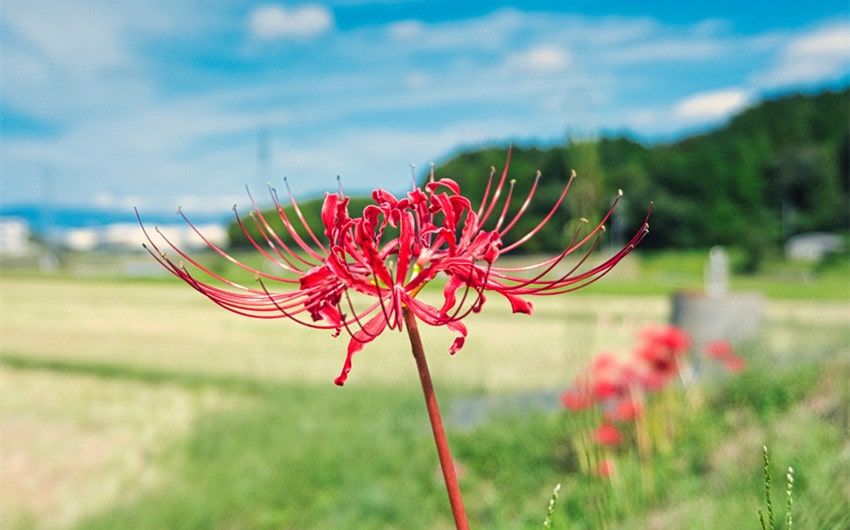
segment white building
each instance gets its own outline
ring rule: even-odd
[[[841,251],[843,240],[839,235],[819,232],[812,232],[793,236],[787,240],[785,247],[786,256],[791,259],[809,261],[817,261],[823,258],[828,253]]]
[[[87,251],[102,248],[106,248],[130,250],[141,250],[142,244],[145,240],[144,235],[138,224],[134,223],[116,223],[102,226],[73,229],[66,231],[62,239],[63,244],[74,251]],[[192,230],[183,225],[169,225],[160,227],[162,234],[178,247],[189,250],[207,246]],[[216,245],[226,246],[228,242],[227,230],[225,226],[214,224],[197,226],[198,230],[208,239]],[[154,227],[148,227],[148,231],[158,246],[168,247],[165,242],[156,231]]]
[[[27,221],[18,217],[0,217],[0,255],[11,257],[20,257],[28,254],[32,250],[30,240],[30,228]]]

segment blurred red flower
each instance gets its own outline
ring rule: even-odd
[[[613,446],[618,445],[622,440],[622,434],[618,428],[611,424],[604,421],[597,429],[595,433],[595,440],[602,445]]]
[[[632,395],[630,392],[630,395],[617,400],[613,403],[605,411],[604,416],[608,421],[625,422],[631,421],[643,413],[644,407],[643,402],[638,400],[638,396]]]
[[[589,408],[595,403],[589,387],[589,381],[587,377],[579,377],[572,386],[561,394],[561,402],[564,407],[572,411],[583,410]]]
[[[720,340],[715,340],[706,344],[704,351],[705,356],[711,358],[715,359],[721,362],[726,370],[730,372],[738,372],[746,369],[746,362],[734,353],[732,346],[728,342]]]
[[[612,476],[616,471],[616,468],[613,461],[606,458],[600,462],[596,470],[596,472],[599,476],[608,477]]]
[[[670,379],[676,377],[679,371],[679,359],[685,355],[690,347],[690,338],[684,331],[677,327],[670,325],[664,326],[650,326],[642,329],[639,335],[641,341],[634,352],[635,358],[641,363],[643,386],[649,390],[658,390],[666,386]]]
[[[715,340],[707,343],[704,348],[704,353],[706,357],[718,359],[722,359],[733,354],[733,348],[729,342],[721,340]]]

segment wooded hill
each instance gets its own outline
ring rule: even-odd
[[[789,236],[808,231],[848,231],[850,223],[850,89],[809,95],[795,94],[763,102],[738,114],[724,128],[669,144],[647,146],[623,136],[569,141],[564,147],[544,148],[513,146],[509,175],[516,180],[515,205],[518,209],[538,169],[542,172],[540,187],[516,234],[535,225],[557,198],[572,168],[579,174],[562,207],[563,213],[521,248],[530,252],[560,250],[574,231],[573,219],[598,218],[607,208],[619,188],[626,194],[610,227],[610,238],[624,239],[639,226],[650,202],[654,203],[650,234],[641,246],[648,248],[705,248],[718,244],[743,248],[752,258],[776,248]],[[474,204],[482,194],[491,165],[500,173],[507,153],[508,145],[461,153],[436,168],[436,176],[455,179]],[[320,198],[300,205],[308,219],[319,221]],[[234,245],[247,242],[236,225],[230,231]],[[352,215],[367,201],[352,201]]]

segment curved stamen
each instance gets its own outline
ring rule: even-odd
[[[524,214],[530,204],[542,175],[539,169],[536,173],[534,181],[531,188],[524,201],[517,213],[508,225],[500,233],[500,237],[504,237]]]
[[[264,239],[271,248],[279,247],[296,260],[310,267],[316,266],[318,261],[320,261],[320,255],[312,256],[317,261],[310,261],[306,259],[300,254],[292,250],[275,231],[265,217],[262,211],[259,207],[250,191],[246,185],[246,192],[252,205],[252,210],[250,215]],[[292,235],[294,228],[283,215],[281,219],[285,229]],[[302,247],[309,255],[309,249]],[[270,195],[272,188],[268,184]],[[298,241],[293,234],[293,240]]]
[[[327,250],[317,237],[307,222],[294,196],[288,183],[288,179],[284,177],[284,184],[288,194],[291,203],[296,214],[305,230],[319,249],[326,254]],[[275,194],[275,200],[276,198],[276,192]]]
[[[541,228],[549,222],[562,203],[572,183],[576,177],[574,170],[559,197],[548,213],[538,225],[524,236],[518,240],[504,248],[502,252],[506,253],[523,244],[533,237]]]
[[[509,190],[504,202],[502,211],[493,230],[498,233],[505,219],[513,194],[516,182],[515,178],[510,180],[509,185]]]
[[[344,319],[342,323],[344,327],[352,339],[363,344],[370,342],[376,338],[380,334],[372,334],[361,320],[367,317],[378,308],[378,303],[374,304],[367,309],[359,313],[356,312],[353,302],[350,297],[350,294],[346,291],[344,295],[352,312],[352,316],[351,319]],[[354,333],[351,329],[351,323],[356,323],[360,330]],[[362,333],[370,339],[368,340],[363,340],[358,337],[356,333]]]
[[[502,189],[507,176],[509,166],[511,157],[512,147],[507,150],[508,151],[504,168],[499,181],[497,185],[490,203],[486,211],[483,215],[479,214],[481,226],[484,226],[490,214],[498,201]],[[489,182],[488,187],[489,189]],[[483,200],[482,205],[483,207]]]
[[[316,324],[316,322],[306,321],[302,319],[295,317],[295,313],[288,312],[286,309],[279,305],[273,294],[266,288],[265,284],[259,276],[257,280],[266,294],[268,299],[283,316],[291,319],[297,323],[309,328],[326,330],[333,329],[338,331],[338,327],[328,324]],[[303,310],[297,312],[303,312]]]
[[[258,229],[259,233],[263,236],[269,246],[274,252],[277,257],[271,255],[256,241],[244,224],[234,205],[233,211],[237,224],[244,235],[251,245],[267,259],[288,272],[299,274],[303,272],[300,268],[295,265],[276,245],[272,244],[264,230],[263,230],[254,216],[250,215]]]
[[[276,189],[269,185],[269,192],[279,217],[287,231],[299,247],[308,255],[318,262],[323,261],[323,256],[314,250],[311,246],[307,245],[287,215],[284,208],[279,200]],[[285,246],[281,238],[276,235],[273,230],[263,216],[261,211],[257,210],[264,224],[279,244]],[[306,264],[315,266],[317,263],[310,262],[297,253],[290,251],[293,255]],[[308,229],[302,217],[302,224]],[[322,248],[323,251],[327,252]]]
[[[470,286],[472,275],[472,267],[475,267],[474,263],[470,265],[470,281],[466,284],[467,288],[461,301],[458,305],[458,310],[452,315],[451,320],[456,321],[461,320],[471,313],[479,311],[484,297],[485,288],[489,281],[489,277],[492,266],[488,261],[483,280],[474,287],[476,294],[476,298],[461,315],[460,309],[463,305]]]
[[[496,170],[495,166],[491,166],[489,174],[483,195],[479,207],[477,211],[477,217],[481,218],[483,215],[484,208],[489,196],[493,180]]]

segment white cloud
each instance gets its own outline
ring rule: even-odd
[[[3,6],[2,29],[0,33],[0,76],[3,80],[3,101],[19,111],[52,121],[65,119],[85,106],[103,108],[106,102],[137,93],[144,85],[136,76],[139,63],[127,44],[130,28],[125,16],[120,12],[88,4],[79,5],[66,2],[50,2],[46,5],[32,6],[13,2]],[[151,19],[139,16],[136,22],[139,26],[151,27]]]
[[[431,51],[444,51],[459,53],[466,51],[497,50],[502,48],[519,33],[529,31],[537,17],[512,9],[501,9],[487,15],[475,18],[449,21],[427,24],[419,21],[409,20],[393,23],[386,28],[386,32],[394,41],[407,43],[406,51],[411,52],[424,50]]]
[[[838,77],[850,73],[850,23],[845,22],[823,26],[791,39],[781,50],[776,61],[767,72],[755,76],[756,81],[761,85],[771,88],[799,84],[811,84]]]
[[[814,56],[840,62],[838,31],[822,31],[790,39],[778,30],[749,36],[736,35],[729,26],[715,20],[686,27],[668,26],[647,17],[586,17],[565,13],[532,13],[507,8],[474,18],[433,22],[410,20],[335,31],[331,12],[317,4],[296,7],[268,3],[234,20],[231,11],[202,2],[155,0],[157,8],[116,8],[107,0],[80,0],[76,13],[63,0],[37,0],[43,8],[30,11],[30,0],[7,0],[0,35],[4,105],[58,125],[53,136],[2,135],[3,172],[16,177],[1,180],[3,200],[38,197],[44,164],[53,165],[57,201],[172,208],[181,203],[196,210],[208,205],[226,213],[234,200],[245,206],[244,184],[263,199],[265,182],[287,175],[298,198],[334,187],[337,173],[347,188],[361,191],[377,185],[403,190],[409,181],[408,164],[413,161],[421,168],[461,146],[530,138],[555,141],[578,124],[592,133],[594,127],[669,135],[721,119],[745,104],[756,85],[745,84],[753,68],[764,68],[773,57],[815,65]],[[259,40],[300,39],[298,56],[285,59]],[[269,130],[268,167],[258,167],[257,139],[260,126]],[[240,46],[258,44],[251,54],[239,54]],[[165,60],[172,39],[179,49]],[[319,46],[308,38],[326,33]],[[846,32],[846,24],[829,27]]]
[[[43,65],[81,74],[88,74],[108,68],[125,66],[131,61],[121,31],[127,27],[117,10],[103,9],[93,5],[52,2],[48,6],[32,7],[12,3],[7,9],[5,5],[4,22],[17,37],[18,49],[25,50],[32,60],[41,61]]]
[[[676,104],[673,110],[673,114],[676,119],[686,122],[710,122],[728,116],[744,107],[748,101],[748,95],[746,91],[738,89],[727,89],[696,94],[689,97]]]
[[[115,3],[108,0],[85,0],[74,2],[59,0],[5,0],[0,18],[0,74],[4,103],[19,112],[55,126],[59,130],[84,125],[90,120],[104,118],[119,120],[126,109],[155,103],[157,86],[162,80],[153,75],[163,71],[162,66],[141,47],[145,44],[159,44],[174,36],[185,39],[192,38],[220,22],[207,10],[198,10],[189,2],[170,2],[166,0]]]
[[[426,30],[425,24],[417,20],[405,20],[394,23],[391,23],[388,28],[388,33],[392,38],[400,40],[407,40],[417,38],[424,34]]]
[[[709,91],[693,94],[671,104],[654,101],[645,105],[624,108],[619,114],[618,122],[613,127],[619,129],[627,128],[632,131],[639,132],[657,140],[668,140],[683,132],[701,129],[708,125],[714,125],[741,110],[751,102],[752,94],[746,90],[737,88]],[[605,126],[612,127],[610,121]]]
[[[289,7],[271,4],[257,7],[249,13],[248,22],[250,31],[253,36],[262,40],[272,40],[284,38],[307,39],[324,33],[334,26],[333,14],[326,7],[316,4],[312,4],[295,7]]]
[[[424,72],[417,71],[406,74],[404,78],[404,85],[410,89],[417,90],[428,88],[433,85],[433,80],[432,76]]]
[[[566,69],[570,64],[572,59],[569,53],[565,50],[559,47],[550,45],[542,45],[527,50],[521,53],[510,56],[508,60],[509,65],[531,71],[541,73],[546,73],[560,71]]]
[[[839,57],[847,58],[850,47],[850,24],[839,25],[823,27],[809,34],[804,35],[789,44],[787,52],[790,55],[802,58],[814,56],[823,56],[832,58]]]

